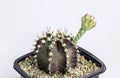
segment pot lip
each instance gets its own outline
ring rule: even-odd
[[[91,73],[87,75],[82,77],[83,78],[88,78],[97,76],[102,73],[106,71],[106,67],[104,63],[98,58],[94,55],[88,51],[80,47],[79,48],[81,56],[82,55],[86,55],[84,56],[91,60],[99,64],[100,68],[100,69],[97,70],[92,72]],[[26,57],[30,56],[28,55],[33,55],[34,54],[33,51],[31,52],[26,54],[16,59],[13,66],[14,69],[21,74],[21,76],[25,77],[26,78],[30,78],[30,77],[27,73],[22,70],[18,64],[19,62],[20,61]]]

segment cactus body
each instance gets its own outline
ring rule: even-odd
[[[72,68],[74,68],[77,64],[76,65],[77,59],[77,49],[76,49],[74,44],[73,43],[73,37],[71,37],[71,36],[59,31],[57,33],[55,36],[53,35],[52,34],[49,30],[48,32],[46,32],[45,36],[38,39],[36,43],[34,51],[35,55],[37,55],[37,61],[38,67],[39,69],[44,71],[49,74],[52,75],[56,73],[59,73],[64,74],[69,67]]]

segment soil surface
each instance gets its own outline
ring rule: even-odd
[[[27,57],[23,60],[19,62],[19,65],[23,71],[24,71],[32,78],[80,78],[84,76],[85,75],[87,75],[94,71],[98,70],[99,68],[100,67],[96,66],[97,65],[90,60],[86,60],[84,56],[81,56],[80,54],[76,55],[78,56],[78,60],[77,65],[74,69],[72,68],[68,68],[65,74],[63,75],[59,74],[61,73],[57,73],[54,75],[50,76],[50,75],[45,73],[45,72],[38,69],[37,63],[37,59],[35,58],[38,56],[31,56]]]

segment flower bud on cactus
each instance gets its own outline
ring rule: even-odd
[[[89,30],[93,28],[94,26],[95,28],[96,23],[94,17],[91,15],[86,14],[86,16],[85,14],[82,18],[82,28],[85,30]]]

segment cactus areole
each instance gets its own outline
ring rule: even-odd
[[[55,75],[53,74],[59,73],[63,74],[68,70],[71,68],[75,68],[77,64],[76,64],[78,60],[77,58],[77,54],[79,53],[78,47],[75,45],[77,42],[86,31],[91,29],[96,26],[95,25],[94,17],[91,16],[91,15],[85,14],[87,15],[83,16],[82,20],[82,24],[80,25],[82,25],[77,35],[74,37],[70,35],[60,31],[57,31],[56,35],[52,35],[54,34],[50,31],[48,29],[47,33],[46,31],[43,37],[39,37],[39,38],[36,42],[35,46],[34,53],[37,57],[36,56],[38,68],[41,70],[42,70],[50,75]]]

